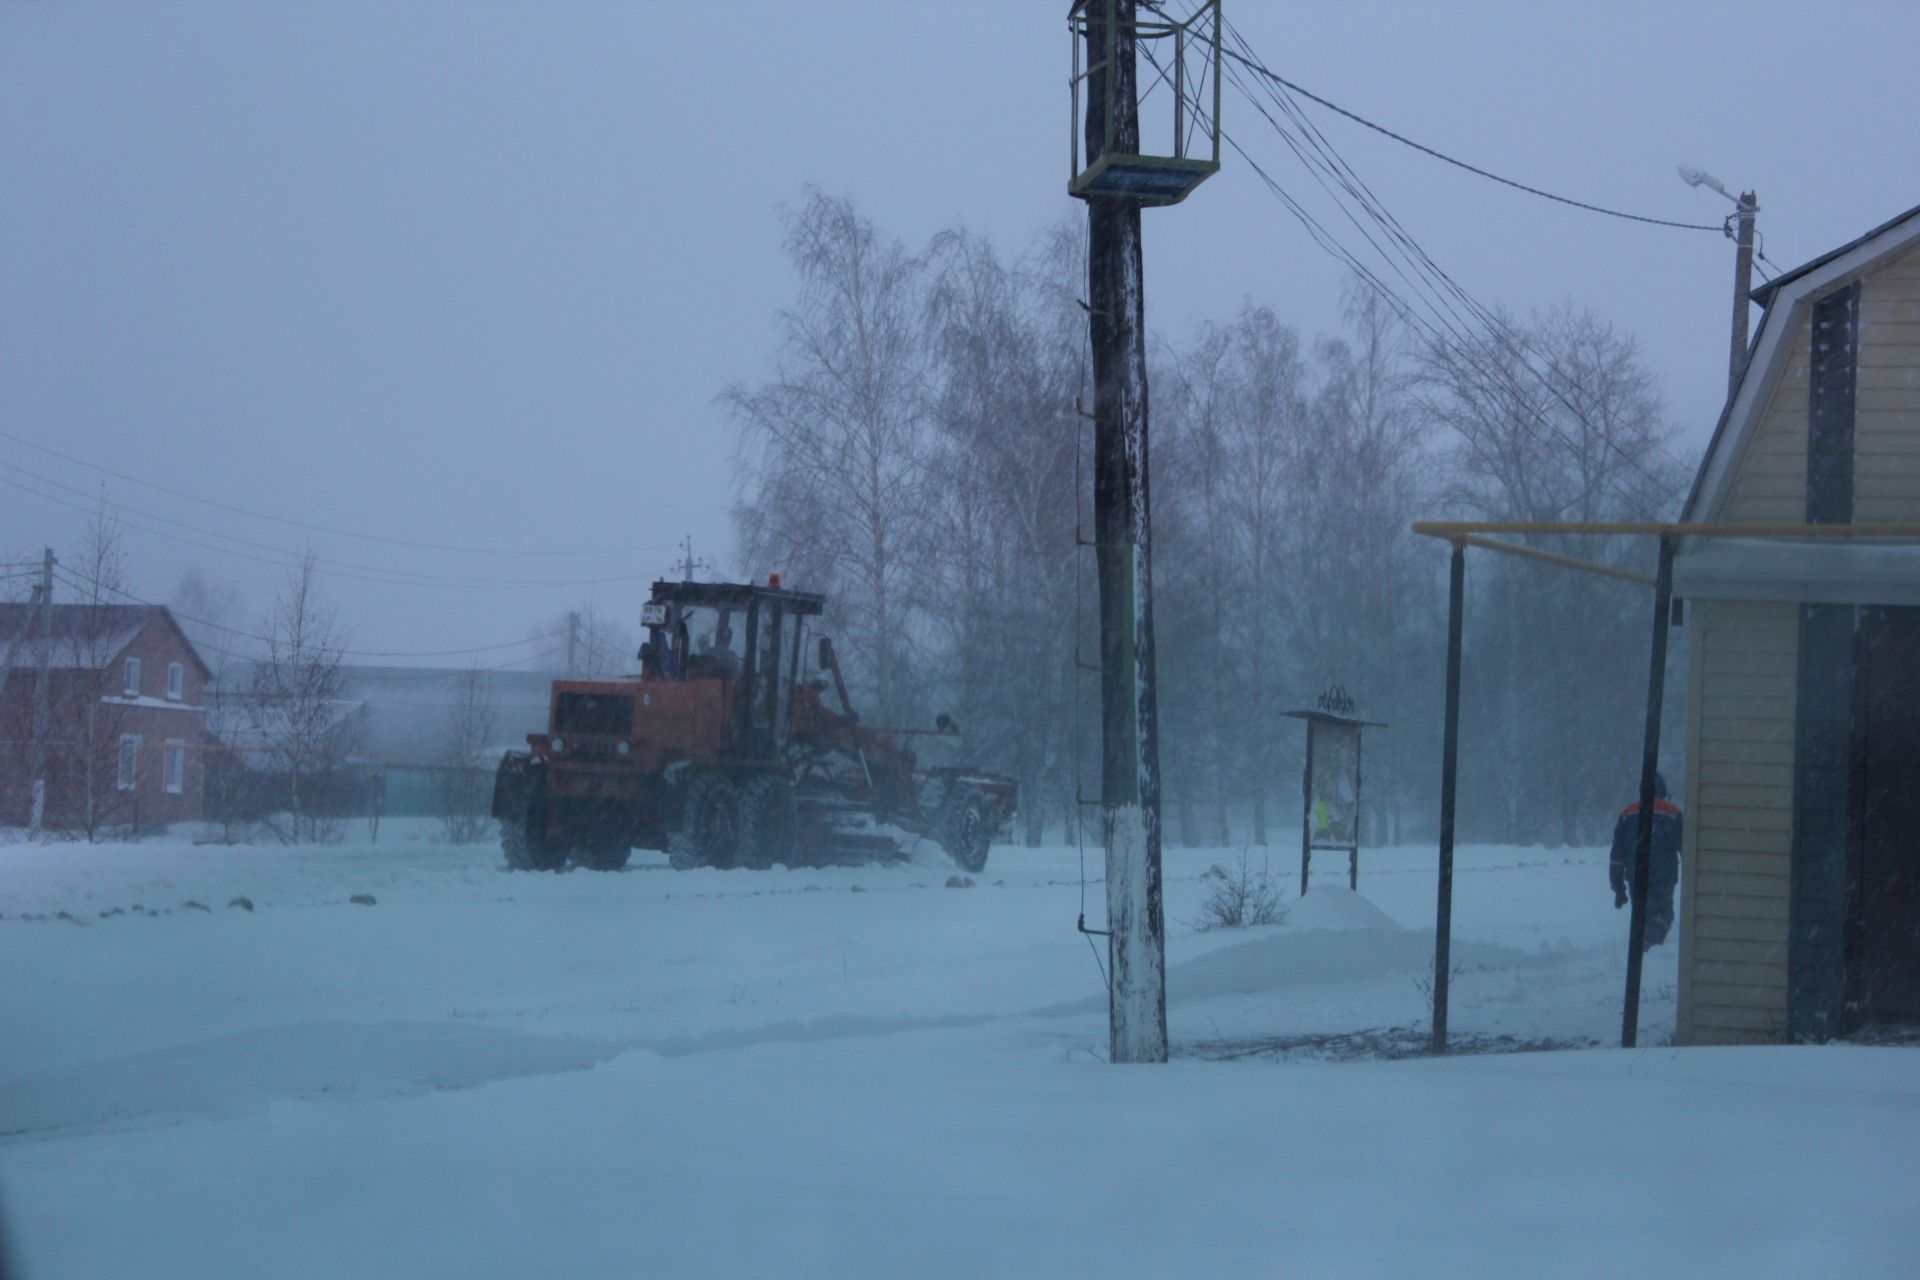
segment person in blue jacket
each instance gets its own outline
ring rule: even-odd
[[[1669,800],[1665,778],[1656,772],[1654,810],[1645,914],[1645,948],[1650,949],[1664,942],[1674,921],[1674,900],[1679,874],[1683,824],[1682,811]],[[1628,905],[1641,804],[1636,800],[1622,811],[1613,832],[1609,872],[1617,909]]]

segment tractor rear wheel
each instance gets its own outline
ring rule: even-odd
[[[730,869],[735,865],[740,845],[741,823],[741,796],[726,775],[711,772],[699,774],[687,784],[679,829],[670,837],[668,853],[672,868],[680,870],[703,866]]]
[[[936,831],[938,841],[958,866],[966,872],[977,873],[983,870],[987,860],[994,828],[994,823],[985,798],[973,792],[962,790],[951,794],[943,807]]]
[[[793,790],[785,778],[764,774],[749,781],[741,791],[739,840],[736,865],[744,869],[761,870],[769,868],[776,862],[791,866],[798,860],[795,848],[798,825]]]

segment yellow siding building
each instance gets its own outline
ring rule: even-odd
[[[1688,538],[1675,559],[1675,591],[1690,605],[1693,640],[1688,721],[1677,1041],[1691,1044],[1822,1039],[1877,1021],[1920,1021],[1920,544],[1884,542]],[[1686,507],[1686,523],[1920,523],[1920,208],[1756,290],[1765,314]]]

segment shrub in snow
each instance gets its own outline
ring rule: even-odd
[[[370,894],[360,893],[351,896],[349,900],[351,904],[372,906],[377,904],[374,896]]]
[[[958,875],[953,875],[946,880],[945,887],[951,889],[962,889],[975,887],[975,883],[971,878]]]
[[[1204,931],[1220,928],[1236,928],[1280,923],[1286,915],[1281,903],[1281,890],[1272,875],[1264,854],[1256,868],[1244,848],[1230,868],[1215,864],[1202,877],[1209,882],[1208,894],[1194,923],[1196,929]]]

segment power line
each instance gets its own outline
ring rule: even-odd
[[[522,590],[632,582],[645,578],[644,572],[577,579],[494,579],[458,578],[319,559],[314,557],[315,571],[329,576],[386,585],[464,589]],[[285,570],[300,567],[301,553],[240,538],[132,508],[112,500],[101,499],[110,508],[253,549],[245,551],[176,534],[119,516],[121,523],[142,533]],[[81,514],[92,514],[89,508],[0,475],[0,483]],[[0,463],[0,467],[84,497],[84,492],[9,464]],[[373,572],[349,572],[335,564]]]
[[[1462,319],[1443,295],[1450,294],[1463,304],[1477,323],[1584,426],[1591,427],[1587,414],[1566,397],[1550,377],[1534,368],[1527,354],[1537,354],[1528,339],[1460,286],[1400,223],[1318,129],[1279,90],[1267,86],[1274,102],[1299,127],[1307,145],[1319,156],[1319,166],[1329,172],[1391,240],[1402,246],[1402,254],[1432,292],[1436,281],[1444,291],[1435,293],[1454,320]],[[1408,277],[1348,210],[1285,128],[1251,95],[1237,73],[1229,73],[1232,83],[1269,122],[1373,248],[1405,281]],[[1651,483],[1660,484],[1643,465],[1603,433],[1599,439]],[[1461,354],[1473,338],[1455,329],[1436,309],[1435,314],[1453,334]],[[1680,472],[1690,470],[1655,440],[1654,445]],[[1235,29],[1228,32],[1251,55],[1251,49]],[[1578,446],[1557,431],[1563,443],[1577,450]],[[1570,388],[1578,395],[1577,383]]]
[[[1432,300],[1423,300],[1440,324],[1438,328],[1421,316],[1375,272],[1361,262],[1278,184],[1224,129],[1221,135],[1292,213],[1321,248],[1342,261],[1389,302],[1404,320],[1451,347],[1496,398],[1510,399],[1514,409],[1537,422],[1570,449],[1581,453],[1583,447],[1550,422],[1521,392],[1510,370],[1497,370],[1498,378],[1471,355],[1475,340],[1455,325],[1467,323],[1448,300],[1449,295],[1463,303],[1479,327],[1484,328],[1548,393],[1590,430],[1591,420],[1521,350],[1528,342],[1454,281],[1406,231],[1318,130],[1277,91],[1269,89],[1276,105],[1298,125],[1306,148],[1255,98],[1235,71],[1227,77],[1278,133],[1377,254],[1415,291],[1432,293]],[[1420,281],[1408,276],[1320,175],[1322,171],[1333,178],[1393,242]],[[1661,483],[1640,462],[1602,432],[1597,437],[1646,480],[1658,487]],[[1248,50],[1235,61],[1259,65],[1243,38],[1229,26],[1227,34]],[[1195,113],[1206,113],[1205,105],[1195,98],[1191,104]],[[1506,396],[1499,395],[1498,382],[1505,382]]]
[[[647,544],[631,547],[578,550],[541,550],[522,547],[500,548],[471,547],[388,537],[313,523],[276,515],[197,495],[81,459],[5,430],[0,430],[0,437],[69,463],[120,480],[225,511],[304,530],[387,545],[461,554],[578,557],[601,555],[631,555],[663,549],[673,544]]]
[[[1229,132],[1222,128],[1221,136],[1303,226],[1322,249],[1343,262],[1392,306],[1397,314],[1409,325],[1425,331],[1436,341],[1445,342],[1446,338],[1434,324],[1422,316],[1370,268],[1356,257],[1274,179]],[[1531,417],[1570,448],[1575,446],[1537,408],[1527,402],[1509,376],[1506,389],[1517,411]],[[1454,348],[1471,371],[1489,383],[1496,381],[1471,353],[1466,336],[1452,331]],[[1486,386],[1486,390],[1497,395],[1500,388]],[[1451,329],[1443,316],[1440,323]]]
[[[1256,74],[1264,77],[1367,128],[1439,160],[1500,184],[1561,204],[1629,221],[1678,229],[1723,232],[1724,226],[1716,224],[1695,224],[1629,213],[1558,195],[1496,174],[1436,150],[1365,118],[1282,77],[1258,61],[1221,45],[1221,51],[1225,57],[1240,63]]]
[[[1585,427],[1592,428],[1588,415],[1564,395],[1553,379],[1533,367],[1528,355],[1540,355],[1526,335],[1509,324],[1504,317],[1486,307],[1456,281],[1400,223],[1311,121],[1276,86],[1267,86],[1273,99],[1299,126],[1308,142],[1353,181],[1342,183],[1376,222],[1415,256],[1409,260],[1419,271],[1436,278],[1454,297],[1458,298],[1505,350]],[[1628,454],[1604,432],[1599,438],[1625,462],[1652,484],[1661,484],[1638,459]],[[1682,474],[1692,469],[1673,455],[1659,440],[1650,442]],[[1238,31],[1229,27],[1229,33],[1250,59],[1254,53]],[[1567,388],[1578,396],[1582,390],[1576,380]],[[1686,483],[1677,479],[1669,491],[1676,491]],[[1244,95],[1246,90],[1236,77],[1235,84]]]
[[[271,638],[258,633],[197,617],[143,598],[114,585],[96,580],[66,566],[57,566],[55,578],[72,589],[83,592],[98,590],[108,592],[136,605],[167,608],[174,618],[262,644],[272,644]],[[342,655],[369,658],[453,657],[500,651],[559,637],[565,632],[554,631],[540,633],[515,641],[483,646],[434,651],[374,651],[343,648],[339,650]],[[519,659],[515,661],[530,661],[534,659]]]

